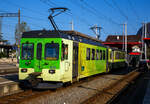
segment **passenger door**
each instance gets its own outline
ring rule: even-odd
[[[108,50],[110,49],[106,49],[106,72],[109,72],[109,54],[110,54],[112,53]]]
[[[35,50],[36,54],[36,58],[35,61],[36,59],[35,64],[35,71],[37,72],[41,72],[42,70],[42,50],[43,46],[42,48],[42,42],[37,42],[36,49],[35,47],[36,52]]]
[[[74,42],[73,45],[73,68],[72,77],[73,79],[78,77],[78,43]]]
[[[72,81],[72,66],[73,68],[72,63],[73,59],[72,61],[73,54],[72,52],[73,48],[73,45],[71,44],[73,44],[71,40],[62,39],[62,43],[61,56],[61,70],[63,73],[63,81],[65,82]]]

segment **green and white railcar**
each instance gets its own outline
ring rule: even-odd
[[[113,64],[116,62],[121,62],[120,58],[119,60],[114,57],[117,56],[117,52],[121,52],[119,51],[115,51],[101,44],[101,41],[78,32],[74,31],[60,31],[60,33],[59,33],[55,31],[31,31],[23,33],[21,40],[20,47],[20,53],[19,74],[19,80],[26,81],[30,82],[32,86],[36,87],[38,86],[43,87],[42,85],[46,83],[46,87],[51,83],[55,82],[56,83],[61,83],[77,81],[82,78],[85,77],[91,76],[97,74],[107,72],[113,68],[113,67],[108,66]],[[124,62],[124,60],[121,61]]]

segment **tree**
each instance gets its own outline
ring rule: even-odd
[[[16,25],[15,34],[16,44],[19,45],[20,41],[21,36],[22,38],[22,33],[30,30],[30,28],[27,24],[26,22],[22,21],[19,28],[18,24]]]
[[[0,41],[4,40],[3,39],[3,37],[1,33],[0,35]]]

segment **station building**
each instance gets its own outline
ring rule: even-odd
[[[7,42],[7,40],[0,40],[0,58],[5,57],[9,58],[8,57],[10,56],[10,52],[13,50],[13,46],[12,45],[8,45]]]
[[[128,54],[140,54],[141,50],[142,43],[141,40],[141,36],[139,35],[128,35],[127,38],[127,50]],[[125,44],[124,43],[125,40],[123,35],[110,35],[106,38],[105,42],[102,43],[104,44],[111,47],[115,47],[121,50],[123,49]]]
[[[138,31],[136,35],[127,35],[127,50],[128,54],[133,55],[141,55],[142,52],[144,51],[141,51],[145,49],[143,49],[144,47],[145,46],[141,44],[144,43],[142,44],[146,43],[147,45],[147,59],[150,59],[150,23],[147,23],[146,26],[146,39],[144,35],[145,33],[145,26],[142,26]],[[109,35],[103,43],[104,44],[111,47],[115,47],[122,50],[123,49],[125,44],[124,43],[125,39],[124,39],[123,35]],[[144,57],[143,55],[142,53],[142,57]],[[143,33],[143,37],[142,35]]]

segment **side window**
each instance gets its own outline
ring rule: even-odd
[[[38,43],[37,46],[37,59],[40,60],[41,60],[42,52],[42,43]]]
[[[101,49],[99,54],[100,60],[102,60],[102,51]]]
[[[122,59],[125,59],[125,53],[121,53],[123,54]]]
[[[67,45],[63,43],[62,46],[62,52],[61,59],[63,60],[67,60],[68,58],[68,45]]]
[[[103,60],[105,60],[105,50],[103,50]]]
[[[86,60],[90,60],[90,48],[87,48],[86,53]]]
[[[99,50],[97,48],[96,53],[96,60],[99,60]]]
[[[119,59],[119,54],[120,53],[116,52],[115,57],[115,59]]]
[[[114,61],[114,51],[112,51],[112,56],[111,54],[112,58],[112,61]]]
[[[22,46],[22,53],[21,58],[24,60],[29,60],[33,59],[34,53],[34,44],[30,43],[23,43]]]
[[[92,60],[95,60],[95,49],[92,49]]]
[[[110,51],[109,54],[110,54],[109,59],[112,60],[112,51]]]

